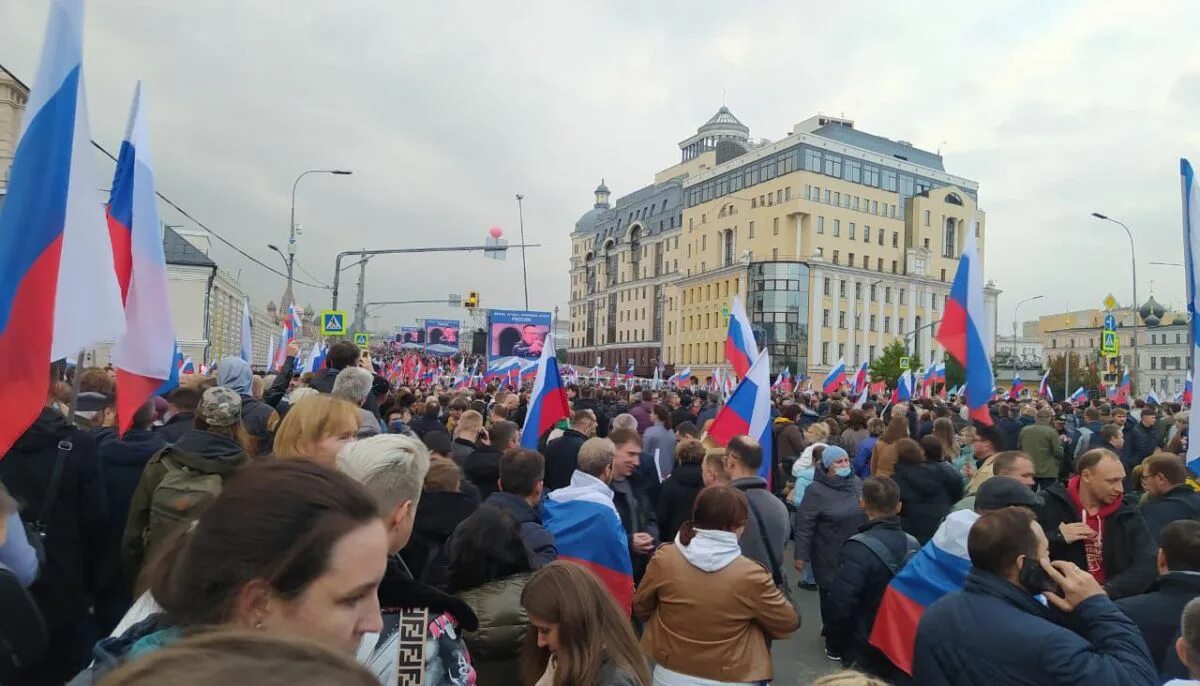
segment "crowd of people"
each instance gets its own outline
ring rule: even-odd
[[[109,371],[51,365],[52,389],[41,415],[0,461],[0,684],[379,683],[381,678],[429,685],[660,686],[769,683],[800,621],[796,595],[814,591],[830,674],[823,684],[1123,684],[1200,683],[1200,487],[1185,466],[1187,416],[1179,406],[1094,402],[1082,408],[1030,398],[992,403],[992,424],[973,423],[953,397],[891,403],[881,397],[856,405],[839,394],[774,391],[770,444],[741,435],[719,446],[706,433],[723,400],[701,389],[567,387],[571,414],[528,449],[520,445],[530,389],[492,383],[483,389],[390,381],[355,346],[343,341],[329,346],[325,369],[299,375],[294,345],[278,373],[259,377],[237,357],[218,361],[212,376],[194,375],[138,410],[124,434],[117,431],[117,383]],[[898,596],[912,624],[896,624]]]

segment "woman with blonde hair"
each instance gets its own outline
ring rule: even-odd
[[[308,460],[331,468],[335,467],[337,455],[343,447],[355,439],[360,425],[360,409],[349,402],[326,395],[305,396],[291,407],[276,433],[274,443],[274,455],[279,458]]]
[[[523,652],[524,683],[528,686],[651,686],[650,673],[628,620],[609,592],[590,571],[572,562],[556,561],[535,572],[522,591],[521,600],[530,624]]]

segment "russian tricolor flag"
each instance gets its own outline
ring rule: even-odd
[[[1010,397],[1013,399],[1018,399],[1022,390],[1025,388],[1022,380],[1018,372],[1014,372],[1014,375],[1012,385],[1010,392]]]
[[[691,375],[691,371],[690,367],[687,367],[682,370],[672,375],[668,380],[669,383],[673,383],[677,386],[685,385],[689,382]]]
[[[631,614],[634,585],[632,565],[625,531],[613,503],[613,493],[601,480],[576,470],[570,486],[552,491],[542,502],[542,523],[553,537],[559,559],[574,562],[588,569],[604,584],[627,615]]]
[[[856,372],[852,383],[853,385],[853,392],[856,394],[860,394],[866,389],[868,381],[868,363],[863,361]]]
[[[522,447],[531,450],[537,450],[540,437],[549,431],[559,420],[569,417],[570,412],[565,389],[563,388],[552,343],[552,334],[548,334],[540,356],[534,368],[536,373],[521,438]]]
[[[1197,183],[1193,169],[1188,160],[1180,158],[1183,238],[1185,260],[1187,304],[1192,345],[1191,363],[1185,388],[1186,402],[1191,403],[1191,381],[1194,373],[1200,366],[1200,323],[1200,275],[1197,271],[1197,261],[1200,257],[1200,187]],[[1200,411],[1193,405],[1189,412],[1188,446],[1185,462],[1193,474],[1200,473]]]
[[[935,338],[965,369],[967,384],[966,401],[973,419],[990,426],[992,421],[987,405],[990,398],[987,390],[993,386],[993,374],[985,343],[989,338],[987,316],[984,306],[982,264],[977,251],[975,232],[977,224],[973,219],[967,230],[967,236],[950,294]]]
[[[1081,385],[1075,392],[1071,394],[1068,399],[1073,405],[1078,405],[1086,402],[1088,398],[1087,394],[1084,388]]]
[[[764,350],[759,356],[717,414],[706,435],[724,448],[734,436],[746,435],[757,441],[763,449],[764,460],[758,475],[770,481],[772,448],[770,383],[769,374],[769,354]]]
[[[50,360],[75,357],[82,349],[104,340],[120,340],[126,328],[121,292],[114,270],[112,245],[106,225],[92,155],[82,64],[83,0],[52,0],[41,58],[14,154],[4,213],[0,214],[0,380],[0,406],[0,456],[34,422],[44,406],[48,391]]]
[[[1123,373],[1122,379],[1113,396],[1114,402],[1118,404],[1127,403],[1131,392],[1131,383],[1128,369],[1126,368]]]
[[[1050,371],[1047,369],[1040,381],[1038,394],[1042,397],[1052,402],[1054,401],[1053,394],[1048,382],[1048,378]]]
[[[897,381],[897,385],[890,402],[893,403],[910,401],[913,397],[913,390],[914,382],[911,370],[906,370],[900,376]]]
[[[324,368],[327,354],[327,346],[320,342],[315,342],[312,348],[302,371],[312,373]]]
[[[725,358],[739,377],[744,377],[759,354],[748,317],[739,297],[734,295],[729,321],[727,337],[725,343]]]
[[[968,532],[980,515],[970,510],[961,510],[949,514],[929,541],[893,578],[886,590],[879,607],[869,640],[877,648],[896,666],[911,675],[916,634],[921,617],[927,608],[943,596],[961,590],[971,565],[967,550]]]
[[[1145,399],[1145,403],[1148,404],[1158,405],[1162,403],[1154,390],[1150,390]]]
[[[274,369],[281,369],[287,356],[287,349],[291,342],[295,340],[299,335],[302,325],[299,314],[294,302],[289,305],[288,312],[284,319],[278,346],[275,351],[274,364]]]
[[[240,356],[249,366],[253,367],[253,327],[249,301],[247,297],[243,303],[243,316],[241,338]]]
[[[124,433],[129,427],[136,412],[171,376],[176,344],[169,302],[162,230],[157,211],[153,167],[140,81],[136,86],[125,138],[121,145],[107,211],[108,227],[113,246],[116,274],[124,297],[126,332],[113,346],[113,359],[117,374],[117,409],[120,433]]]
[[[838,360],[824,380],[822,386],[823,393],[830,394],[837,392],[846,381],[846,370],[844,358]]]
[[[1193,392],[1193,381],[1192,372],[1189,370],[1186,377],[1184,388],[1182,394],[1182,402],[1190,406],[1192,402]]]

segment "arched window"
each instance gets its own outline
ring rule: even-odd
[[[727,229],[722,232],[722,242],[723,266],[731,266],[734,262],[734,234],[731,229]]]
[[[945,202],[956,205],[960,206],[964,205],[962,199],[957,193],[952,192],[947,194],[945,198]]]
[[[943,257],[954,258],[958,257],[957,232],[958,221],[953,218],[947,218],[945,224],[943,232]]]

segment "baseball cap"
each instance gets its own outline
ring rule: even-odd
[[[1042,503],[1042,498],[1015,478],[1008,476],[998,475],[985,480],[980,486],[976,494],[975,507],[976,511],[996,510],[1011,506],[1039,507]]]
[[[241,420],[242,404],[240,395],[230,387],[216,386],[206,390],[197,409],[197,413],[208,425],[221,427],[232,426]]]

